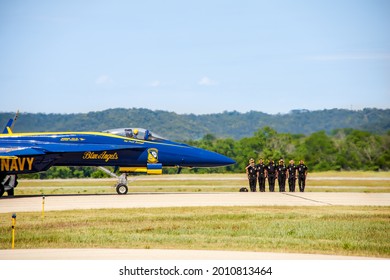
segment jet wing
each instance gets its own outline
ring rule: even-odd
[[[80,145],[72,144],[43,144],[39,146],[25,147],[0,147],[0,158],[15,158],[23,156],[35,156],[47,154],[60,153],[92,152],[106,151],[119,150],[123,150],[127,149],[132,150],[143,150],[146,148],[138,145],[112,145],[84,144]]]
[[[10,148],[0,148],[0,158],[16,158],[22,156],[32,156],[41,155],[45,154],[45,152],[41,150],[35,148],[27,147],[14,147]]]

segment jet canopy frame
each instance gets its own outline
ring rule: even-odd
[[[138,139],[150,141],[163,141],[167,140],[167,139],[147,129],[141,128],[115,128],[117,129],[112,129],[104,130],[103,133],[107,133],[116,135],[133,139]]]

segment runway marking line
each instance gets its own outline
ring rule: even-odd
[[[333,204],[326,202],[315,200],[299,196],[300,195],[296,195],[289,193],[281,193],[284,195],[290,196],[303,199],[306,200],[317,203],[326,204],[324,205],[332,206]]]

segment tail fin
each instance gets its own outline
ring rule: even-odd
[[[12,130],[17,119],[19,114],[19,110],[18,110],[14,118],[13,119],[9,119],[9,120],[6,125],[2,133],[5,134],[12,134]]]

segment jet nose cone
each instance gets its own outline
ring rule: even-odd
[[[215,167],[231,165],[236,163],[233,159],[217,153],[197,148],[193,151],[193,155],[185,157],[184,161],[187,166],[198,167]]]
[[[223,155],[216,153],[214,153],[214,160],[215,166],[225,166],[234,164],[237,162],[232,159]]]

